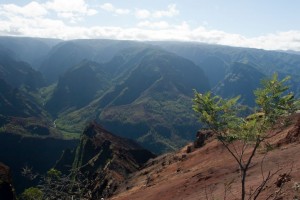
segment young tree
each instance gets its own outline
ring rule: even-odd
[[[201,94],[195,91],[193,110],[198,114],[200,122],[207,128],[213,131],[219,140],[233,157],[239,166],[241,173],[241,198],[242,200],[246,199],[246,184],[247,172],[260,144],[266,140],[267,136],[266,132],[272,128],[279,119],[280,117],[289,115],[295,111],[299,105],[299,101],[295,99],[293,93],[287,93],[289,87],[285,85],[289,78],[289,77],[279,81],[276,73],[271,79],[267,79],[262,81],[263,88],[258,89],[255,91],[257,107],[255,112],[251,115],[247,117],[242,117],[241,112],[243,107],[238,104],[239,96],[229,99],[224,99],[209,92],[205,94]],[[270,177],[270,173],[254,191],[248,194],[248,199],[257,199]],[[250,151],[250,154],[246,153],[246,151]]]

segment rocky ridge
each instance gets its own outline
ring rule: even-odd
[[[68,169],[70,170],[80,172],[86,175],[89,180],[87,187],[91,194],[91,199],[96,199],[102,197],[108,197],[112,195],[120,185],[126,181],[129,175],[139,170],[143,165],[146,162],[151,158],[155,157],[155,155],[144,149],[132,140],[130,140],[116,136],[106,130],[94,122],[88,125],[84,131],[77,149],[72,153],[65,153],[57,164],[55,168],[62,171],[67,172],[67,166],[73,167]],[[72,161],[70,156],[74,156]]]

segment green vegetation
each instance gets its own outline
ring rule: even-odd
[[[293,93],[287,93],[289,87],[285,85],[289,78],[278,80],[277,74],[274,74],[271,79],[267,79],[262,81],[263,88],[257,89],[254,93],[256,97],[257,108],[255,113],[249,117],[245,117],[239,116],[242,110],[241,106],[237,104],[239,97],[235,97],[227,100],[220,97],[212,95],[211,92],[205,94],[201,94],[195,91],[193,110],[198,114],[200,120],[206,128],[208,128],[212,130],[219,140],[233,157],[239,166],[241,173],[241,199],[257,199],[264,188],[269,179],[270,174],[264,178],[261,184],[255,189],[251,191],[247,191],[246,183],[247,173],[253,158],[255,155],[259,146],[268,138],[267,131],[271,129],[278,121],[283,116],[287,116],[289,115],[299,108],[299,100],[295,100]],[[249,155],[244,152],[251,150]]]
[[[59,170],[52,168],[51,169],[47,171],[47,177],[56,179],[60,178],[62,174]]]
[[[51,85],[50,85],[46,87],[41,88],[38,93],[40,95],[36,95],[35,97],[40,104],[43,105],[48,101],[53,93],[53,92],[55,88],[56,86],[57,88],[57,84],[56,83]]]
[[[43,200],[43,193],[39,188],[33,187],[31,187],[27,189],[21,194],[20,199],[23,200]]]
[[[92,120],[96,120],[104,126],[119,135],[140,141],[143,145],[151,143],[150,149],[159,153],[172,150],[180,147],[192,139],[190,132],[196,132],[199,126],[190,108],[190,102],[193,88],[200,92],[211,90],[225,99],[237,95],[241,95],[239,102],[251,107],[255,105],[253,91],[257,88],[259,80],[277,70],[280,78],[289,74],[293,77],[290,83],[297,96],[300,92],[300,56],[279,52],[182,42],[152,42],[147,43],[131,41],[103,40],[83,40],[65,41],[29,38],[13,38],[0,37],[0,45],[0,91],[0,115],[26,118],[34,116],[48,122],[49,128],[61,133],[65,139],[78,138],[84,127]],[[31,129],[26,130],[8,122],[0,121],[0,131],[7,130],[33,136]]]
[[[50,124],[47,120],[34,117],[29,117],[25,118],[19,117],[8,117],[0,116],[0,120],[2,120],[6,122],[1,126],[0,127],[0,133],[7,133],[16,134],[28,137],[36,137],[43,138],[47,137],[62,138],[66,138],[66,136],[64,136]],[[72,137],[67,137],[70,138]]]
[[[176,149],[182,146],[188,141],[192,139],[189,132],[196,132],[198,128],[197,121],[193,113],[189,108],[192,95],[192,88],[196,88],[201,91],[207,91],[209,87],[207,79],[200,68],[188,60],[157,48],[143,48],[133,51],[126,51],[118,53],[112,61],[102,65],[91,62],[83,62],[68,71],[64,75],[59,81],[52,96],[46,105],[49,112],[54,112],[56,127],[66,135],[80,134],[85,126],[92,120],[97,120],[105,127],[116,134],[133,139],[138,140],[156,153],[160,153]],[[155,133],[155,135],[149,135],[150,132]],[[87,100],[81,101],[84,96]],[[79,105],[79,101],[84,103]],[[110,81],[107,77],[111,77]]]

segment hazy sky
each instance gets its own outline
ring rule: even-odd
[[[300,0],[180,0],[106,0],[38,0],[34,1],[26,0],[0,0],[0,35],[6,35],[40,37],[67,39],[86,38],[101,38],[139,40],[170,40],[191,41],[267,49],[300,50]]]

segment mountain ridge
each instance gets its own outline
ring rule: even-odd
[[[155,48],[142,48],[135,52],[131,51],[126,52],[131,55],[126,57],[126,62],[122,62],[123,65],[118,65],[116,69],[119,73],[114,78],[111,67],[116,67],[110,63],[101,65],[104,72],[112,74],[110,83],[111,87],[101,94],[89,104],[73,112],[72,111],[57,120],[57,124],[68,125],[63,121],[68,121],[67,123],[74,121],[81,121],[81,128],[85,125],[79,116],[91,116],[85,120],[97,120],[107,128],[120,135],[135,139],[144,135],[152,129],[152,131],[160,129],[159,134],[164,138],[164,134],[168,134],[168,132],[173,132],[174,137],[178,138],[182,137],[184,142],[187,138],[186,131],[183,133],[176,132],[172,127],[172,119],[176,118],[172,113],[172,109],[177,113],[184,115],[189,115],[186,119],[188,124],[196,121],[191,112],[183,113],[189,110],[188,104],[193,94],[193,88],[203,92],[209,89],[208,81],[201,69],[190,61],[171,53]],[[165,109],[161,106],[164,106],[168,114],[163,113],[158,109]],[[156,118],[164,120],[167,124],[160,123]],[[174,146],[175,138],[170,142]],[[163,145],[162,148],[168,149],[168,146]],[[115,85],[111,83],[119,79]],[[126,121],[119,121],[125,117]],[[156,128],[153,126],[157,126],[165,128]],[[85,90],[78,93],[84,94]],[[124,51],[120,55],[125,56]],[[195,125],[191,128],[195,131]],[[137,115],[141,116],[134,120]],[[126,113],[137,113],[132,115]],[[121,134],[125,129],[126,133]],[[59,103],[54,103],[54,105],[59,105]],[[164,129],[166,133],[161,132]]]

